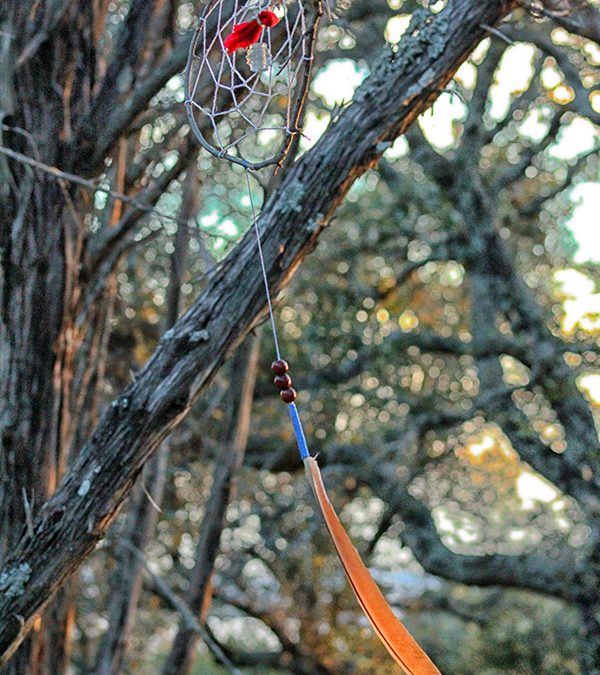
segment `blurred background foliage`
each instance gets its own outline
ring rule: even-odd
[[[504,29],[512,45],[497,37],[484,40],[431,110],[387,152],[384,162],[357,182],[318,247],[275,303],[283,354],[291,364],[311,451],[318,455],[331,497],[347,529],[395,608],[444,673],[578,673],[579,614],[561,598],[528,590],[470,586],[425,572],[403,537],[415,522],[404,522],[401,493],[425,503],[450,554],[470,555],[575,552],[585,546],[591,534],[577,503],[526,464],[499,424],[474,405],[481,392],[477,356],[472,353],[473,262],[469,255],[469,209],[460,204],[465,161],[489,205],[490,225],[509,250],[521,281],[537,302],[548,330],[565,344],[564,358],[598,419],[600,380],[598,341],[600,318],[598,209],[600,185],[598,144],[600,46],[518,11]],[[214,596],[207,622],[214,636],[254,673],[297,672],[287,641],[329,673],[390,673],[389,660],[357,607],[320,521],[299,466],[288,418],[270,383],[271,334],[265,326],[247,452],[228,510],[214,577]],[[240,386],[237,371],[225,366],[190,416],[172,434],[167,486],[154,538],[145,549],[149,565],[183,598],[218,454],[231,421],[230,392]],[[132,250],[120,269],[104,396],[107,404],[151,354],[162,334],[177,221],[149,213],[138,236],[155,236],[141,249]],[[306,122],[304,148],[315,142],[337,107],[347,101],[378,53],[371,45],[399,39],[418,3],[396,0],[385,3],[356,2],[322,33]],[[181,291],[188,305],[251,223],[251,210],[241,171],[202,153],[197,160],[200,212],[189,225],[189,266]],[[112,588],[104,581],[113,568],[126,517],[124,512],[93,558],[81,568],[75,664],[87,673],[107,623],[106,608]],[[551,453],[566,451],[565,432],[543,390],[536,384],[535,367],[499,350],[498,359],[513,402]],[[143,591],[129,648],[127,672],[158,672],[175,633],[178,616],[150,586]],[[165,112],[143,126],[144,151],[183,131],[181,78],[175,77],[153,104]],[[505,298],[504,316],[490,317],[500,335],[523,345],[522,323]],[[156,208],[176,218],[182,203],[182,181],[173,183]],[[194,673],[224,673],[200,644]],[[182,33],[193,23],[194,7],[185,1],[178,6],[178,27]],[[252,187],[258,201],[270,191],[269,176],[258,176]],[[115,29],[121,24],[128,2],[113,2],[110,12]],[[163,172],[173,160],[162,144],[152,171]],[[97,203],[99,218],[111,205]],[[560,48],[563,68],[553,53]]]

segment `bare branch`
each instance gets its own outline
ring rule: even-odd
[[[101,170],[103,161],[120,137],[128,130],[129,126],[141,112],[143,112],[154,95],[159,92],[169,79],[181,72],[186,63],[191,36],[187,36],[180,39],[164,61],[154,70],[147,77],[143,82],[139,83],[127,98],[120,104],[112,107],[110,113],[106,119],[94,115],[89,117],[80,128],[76,146],[93,148],[93,157],[86,156],[82,158],[83,163],[78,168],[79,172],[85,175],[92,175]]]
[[[30,60],[47,40],[51,39],[52,35],[60,26],[71,5],[74,4],[74,0],[54,0],[48,8],[46,14],[49,18],[43,30],[38,31],[29,43],[23,48],[16,61],[16,69],[20,68]]]
[[[115,226],[101,231],[98,238],[91,246],[91,254],[92,260],[90,266],[91,272],[95,271],[112,252],[119,242],[131,234],[134,227],[147,210],[130,201],[131,205]],[[176,162],[162,173],[151,185],[142,192],[142,204],[154,204],[163,195],[169,184],[179,176],[196,156],[198,148],[188,139],[183,148],[181,148]],[[180,217],[172,216],[170,220],[180,222]],[[181,225],[188,226],[187,222]]]
[[[544,0],[543,14],[560,26],[564,28],[570,32],[593,41],[600,45],[600,12],[597,6],[592,5],[586,0],[575,2],[571,0]]]
[[[588,158],[600,152],[600,147],[596,147],[591,150],[579,156],[575,162],[569,166],[565,179],[549,192],[540,196],[528,203],[523,205],[519,210],[520,215],[527,217],[537,216],[544,204],[556,197],[571,186],[574,180],[579,174],[582,168],[586,163]]]
[[[593,109],[589,97],[590,91],[582,84],[578,68],[569,59],[568,48],[555,45],[549,37],[533,24],[525,26],[520,26],[518,30],[514,29],[506,32],[514,39],[533,44],[545,54],[554,58],[565,77],[566,84],[572,88],[574,93],[574,100],[562,106],[562,110],[570,110],[582,116],[587,118],[595,124],[600,125],[600,114]]]
[[[141,200],[137,197],[133,197],[117,190],[102,187],[97,179],[87,179],[79,175],[64,171],[6,147],[0,145],[0,153],[14,160],[44,173],[57,181],[63,180],[77,185],[93,193],[106,194],[134,207],[136,211],[143,213],[152,213],[160,218],[174,222],[180,222],[176,216],[162,211],[147,201]]]
[[[555,142],[561,127],[561,120],[564,110],[556,108],[551,119],[548,131],[544,137],[539,143],[530,145],[524,148],[521,159],[514,165],[508,169],[495,180],[491,186],[492,192],[497,192],[509,186],[522,178],[527,167],[530,166],[534,158]]]
[[[198,620],[185,601],[178,596],[162,578],[152,572],[142,552],[129,544],[127,544],[129,548],[142,565],[146,574],[151,582],[152,586],[156,593],[170,604],[180,615],[188,630],[192,631],[199,634],[217,661],[226,667],[228,671],[234,675],[243,675],[239,669],[230,661],[220,646],[212,637],[209,632]]]

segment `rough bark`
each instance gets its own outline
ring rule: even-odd
[[[552,18],[556,23],[572,33],[579,35],[600,44],[600,11],[586,0],[544,0],[544,14]]]
[[[55,166],[71,167],[87,158],[76,138],[78,120],[85,119],[96,91],[98,43],[109,2],[79,3],[57,0],[19,2],[11,0],[0,7],[1,72],[0,83],[0,138],[14,158],[26,157],[27,161],[0,161],[0,212],[0,289],[1,295],[0,344],[0,560],[10,554],[56,486],[81,439],[95,420],[96,392],[102,380],[114,289],[109,276],[126,248],[123,236],[106,263],[95,275],[89,268],[89,223],[84,218],[93,208],[89,194],[53,173]],[[68,659],[68,639],[73,617],[71,591],[65,591],[35,628],[31,638],[8,667],[8,672],[62,672]],[[156,91],[149,85],[145,93],[150,96]],[[153,201],[166,189],[163,185]]]
[[[14,165],[4,165],[2,183],[9,189],[1,207],[2,299],[0,340],[0,453],[2,464],[0,495],[0,557],[4,559],[10,554],[44,501],[52,494],[68,463],[73,429],[72,410],[74,359],[81,333],[74,325],[71,309],[77,303],[80,293],[79,269],[82,241],[74,202],[79,201],[64,186]],[[29,3],[11,4],[2,23],[5,46],[2,80],[5,85],[2,121],[8,127],[28,127],[28,135],[19,135],[5,128],[2,139],[23,147],[53,164],[60,160],[57,140],[67,133],[62,97],[56,92],[64,83],[63,76],[73,81],[75,68],[85,74],[89,65],[84,52],[76,59],[73,42],[77,36],[62,33],[15,75],[20,47],[42,22],[48,31],[61,24],[68,13],[66,5],[52,15],[31,17]],[[51,672],[64,665],[72,613],[69,603],[70,592],[57,599],[46,620],[42,620],[8,672]],[[87,18],[85,10],[76,21],[83,30]],[[57,72],[56,63],[62,63],[67,74]]]
[[[2,572],[0,586],[4,592],[0,602],[0,645],[4,664],[28,632],[37,616],[55,592],[101,539],[148,457],[184,414],[221,364],[262,315],[264,300],[252,236],[243,240],[192,307],[164,337],[153,357],[136,379],[111,406],[54,494],[34,521],[32,531],[25,534],[13,548]],[[435,98],[470,51],[484,35],[483,24],[492,25],[509,11],[511,2],[457,0],[435,16],[420,14],[398,53],[387,52],[356,95],[353,103],[334,120],[318,144],[296,163],[264,208],[260,221],[270,282],[274,289],[280,288],[311,249],[351,185]],[[145,89],[131,105],[136,106],[147,93]]]

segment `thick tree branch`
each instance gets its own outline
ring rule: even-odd
[[[372,463],[370,472],[363,469],[364,480],[380,496],[384,485],[390,511],[383,514],[388,526],[392,515],[398,514],[404,524],[400,537],[426,571],[449,580],[470,585],[528,588],[540,592],[573,600],[570,583],[575,570],[575,557],[571,552],[562,557],[553,557],[544,553],[468,555],[452,552],[442,541],[429,508],[425,503],[410,494],[409,487],[411,480],[397,481],[381,461]],[[365,449],[353,449],[356,456],[370,455]]]
[[[148,457],[183,416],[229,354],[263,314],[265,303],[253,236],[250,232],[223,264],[220,274],[214,276],[193,306],[162,339],[156,351],[137,378],[111,406],[56,491],[35,520],[33,536],[27,534],[18,542],[0,575],[0,650],[4,664],[31,628],[37,614],[104,535]],[[351,185],[432,102],[483,35],[482,23],[493,24],[508,12],[513,4],[490,0],[456,0],[439,14],[427,16],[412,34],[403,39],[403,48],[397,53],[387,53],[357,92],[353,103],[331,124],[321,140],[290,169],[278,191],[265,204],[259,223],[270,283],[275,292],[285,283],[305,256],[314,248],[321,233]]]
[[[570,165],[563,180],[556,185],[551,191],[542,195],[523,205],[519,210],[520,215],[526,217],[532,217],[538,215],[545,203],[557,197],[560,193],[569,188],[584,166],[590,156],[598,154],[600,150],[597,146],[592,149],[579,156],[574,163]]]
[[[545,0],[544,14],[556,23],[570,32],[593,41],[600,45],[600,12],[597,6],[592,5],[586,1],[572,2],[572,0]]]
[[[486,555],[465,555],[453,553],[445,546],[440,538],[429,510],[426,506],[406,491],[398,497],[398,510],[406,526],[401,536],[426,571],[454,581],[471,585],[517,587],[526,588],[572,600],[570,592],[570,581],[574,567],[574,559],[554,558],[547,555],[532,553],[511,556],[498,554]]]

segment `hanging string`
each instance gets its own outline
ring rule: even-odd
[[[273,335],[277,359],[281,359],[279,344],[271,298],[266,268],[258,225],[257,218],[249,176],[249,169],[245,168],[245,174],[249,198],[251,207],[253,224],[256,238],[259,257],[267,301],[271,326]]]
[[[245,169],[246,180],[251,208],[255,235],[264,285],[268,306],[270,322],[271,323],[277,359],[281,361],[281,356],[278,339],[267,274],[257,218],[249,176],[249,170]],[[301,459],[305,461],[310,455],[302,425],[297,408],[293,402],[288,404],[289,412]]]

